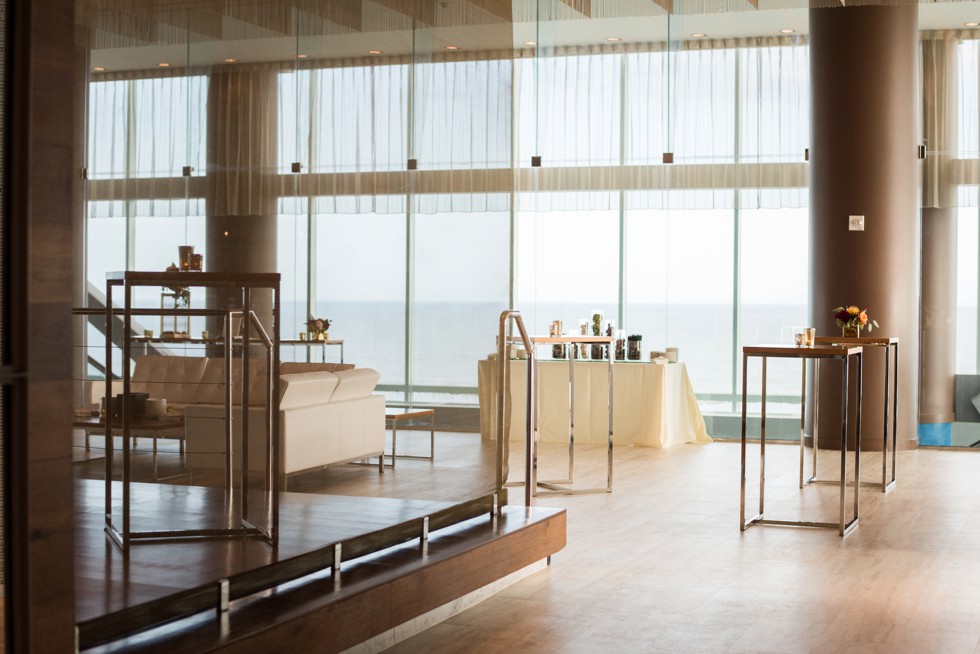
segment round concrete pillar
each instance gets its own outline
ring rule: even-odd
[[[812,123],[810,171],[811,243],[811,283],[810,306],[818,335],[840,335],[831,313],[833,308],[846,303],[868,308],[881,327],[872,334],[901,338],[898,441],[900,449],[916,446],[919,321],[919,257],[918,64],[919,42],[916,5],[843,7],[809,10]],[[884,375],[880,351],[866,355],[864,380],[863,449],[882,448]],[[821,414],[819,440],[822,448],[839,446],[839,389],[829,373],[821,377]],[[864,231],[849,230],[850,215],[864,216]]]
[[[278,100],[278,73],[274,70],[219,68],[211,73],[208,92],[206,204],[207,217],[205,269],[210,272],[253,273],[275,272],[277,268],[277,198],[274,187],[277,170]],[[208,307],[224,309],[241,306],[241,296],[221,289],[208,289]],[[253,305],[267,330],[272,330],[272,305],[270,292],[258,291],[253,298]],[[209,320],[209,328],[214,334],[222,333],[218,319]]]

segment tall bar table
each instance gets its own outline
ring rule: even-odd
[[[836,528],[842,538],[858,524],[859,514],[861,419],[863,356],[863,347],[855,345],[816,344],[811,347],[779,345],[743,346],[741,452],[740,527],[742,531],[755,524],[767,524],[831,528]],[[841,439],[838,522],[797,521],[766,518],[764,509],[765,491],[765,447],[767,362],[768,358],[789,358],[802,360],[801,418],[801,483],[802,487],[803,436],[806,407],[806,361],[813,359],[816,371],[823,360],[841,360]],[[762,358],[760,458],[760,493],[758,514],[746,520],[745,515],[746,491],[747,419],[747,376],[749,360],[753,357]],[[846,470],[848,423],[848,404],[851,392],[850,365],[856,365],[857,388],[854,389],[857,405],[855,428],[853,517],[850,521],[846,521]],[[819,411],[819,398],[815,404],[815,416]]]
[[[607,399],[608,421],[607,462],[607,487],[585,488],[571,488],[574,478],[574,365],[577,360],[572,356],[574,348],[566,347],[567,357],[569,361],[569,425],[568,456],[568,479],[537,481],[537,449],[536,447],[530,472],[531,486],[535,495],[565,494],[612,493],[613,461],[613,371],[615,338],[608,336],[569,335],[565,336],[530,336],[531,345],[535,348],[538,344],[587,345],[607,345],[608,377],[608,395]],[[537,409],[539,402],[534,402],[535,412],[532,422],[536,439],[538,430]],[[537,367],[539,359],[535,352],[533,358],[534,371],[533,376],[536,381],[539,377]],[[529,393],[538,393],[537,381],[533,389],[528,389]],[[539,492],[537,486],[547,489]],[[602,360],[591,360],[598,363]]]
[[[886,493],[895,486],[897,478],[897,429],[898,395],[899,337],[835,337],[815,337],[815,344],[844,345],[854,345],[884,348],[884,410],[882,436],[882,471],[881,490]],[[888,467],[889,451],[889,399],[892,405],[891,418],[891,473],[889,478]],[[814,439],[814,450],[812,480],[817,478],[816,462],[817,443]],[[894,352],[894,367],[891,366],[892,348]],[[865,482],[870,485],[877,485],[877,482]],[[888,396],[891,389],[891,398]]]

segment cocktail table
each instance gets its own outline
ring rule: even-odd
[[[434,461],[434,409],[421,409],[402,407],[386,407],[385,419],[392,432],[392,455],[382,455],[391,457],[391,468],[395,467],[397,457],[413,459]],[[429,418],[430,423],[430,452],[428,456],[397,454],[397,427],[399,422],[409,421],[421,418]]]

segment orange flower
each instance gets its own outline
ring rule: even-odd
[[[866,311],[861,311],[858,315],[859,320],[861,325],[863,326],[867,324],[868,320],[868,315],[867,317]]]

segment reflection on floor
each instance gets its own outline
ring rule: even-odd
[[[887,494],[870,486],[861,487],[861,524],[843,540],[834,530],[759,526],[740,532],[738,525],[740,450],[738,443],[717,442],[705,446],[687,445],[664,450],[617,448],[613,494],[542,498],[537,504],[568,509],[568,545],[552,558],[552,566],[388,651],[399,653],[447,653],[459,651],[459,643],[480,643],[480,652],[853,652],[980,652],[980,567],[975,564],[980,546],[980,484],[975,483],[980,460],[974,451],[921,450],[898,453],[898,486]],[[766,508],[771,517],[835,517],[837,489],[821,485],[798,490],[798,447],[767,445]],[[861,470],[864,481],[881,481],[881,453],[864,453]],[[821,455],[822,477],[832,477],[839,454]],[[576,463],[603,463],[602,452],[581,452]],[[750,459],[757,470],[758,446]]]
[[[495,481],[495,450],[481,441],[479,434],[436,432],[436,462],[403,459],[380,475],[376,465],[340,465],[290,478],[288,493],[282,493],[280,517],[281,544],[277,552],[258,540],[223,539],[185,543],[141,543],[132,547],[128,558],[108,542],[103,532],[105,460],[104,438],[93,435],[89,451],[80,432],[75,434],[76,514],[76,619],[82,621],[197,585],[427,514],[452,504],[490,493]],[[223,475],[216,471],[187,470],[176,440],[158,439],[155,450],[151,439],[140,439],[131,454],[133,483],[132,518],[136,530],[228,527],[229,512],[224,506]],[[429,431],[399,430],[398,446],[401,454],[428,453]],[[116,463],[120,461],[121,439],[116,438]],[[121,490],[116,489],[113,497],[121,497]]]
[[[463,497],[472,497],[489,492],[495,480],[495,452],[491,443],[483,442],[478,434],[466,433],[436,432],[436,462],[399,458],[395,468],[386,467],[383,475],[378,475],[376,458],[366,462],[374,465],[341,465],[290,477],[287,488],[291,492],[457,501]],[[190,470],[185,465],[176,440],[158,438],[156,455],[151,439],[140,439],[132,455],[134,481],[183,485],[220,487],[224,483],[221,471]],[[105,480],[104,437],[92,436],[90,450],[85,450],[82,436],[76,432],[74,453],[76,478]],[[429,431],[400,428],[398,434],[398,450],[400,454],[428,454]],[[116,438],[116,453],[121,451],[121,439]],[[115,464],[120,465],[121,456],[117,454]],[[390,452],[390,431],[387,435]]]

